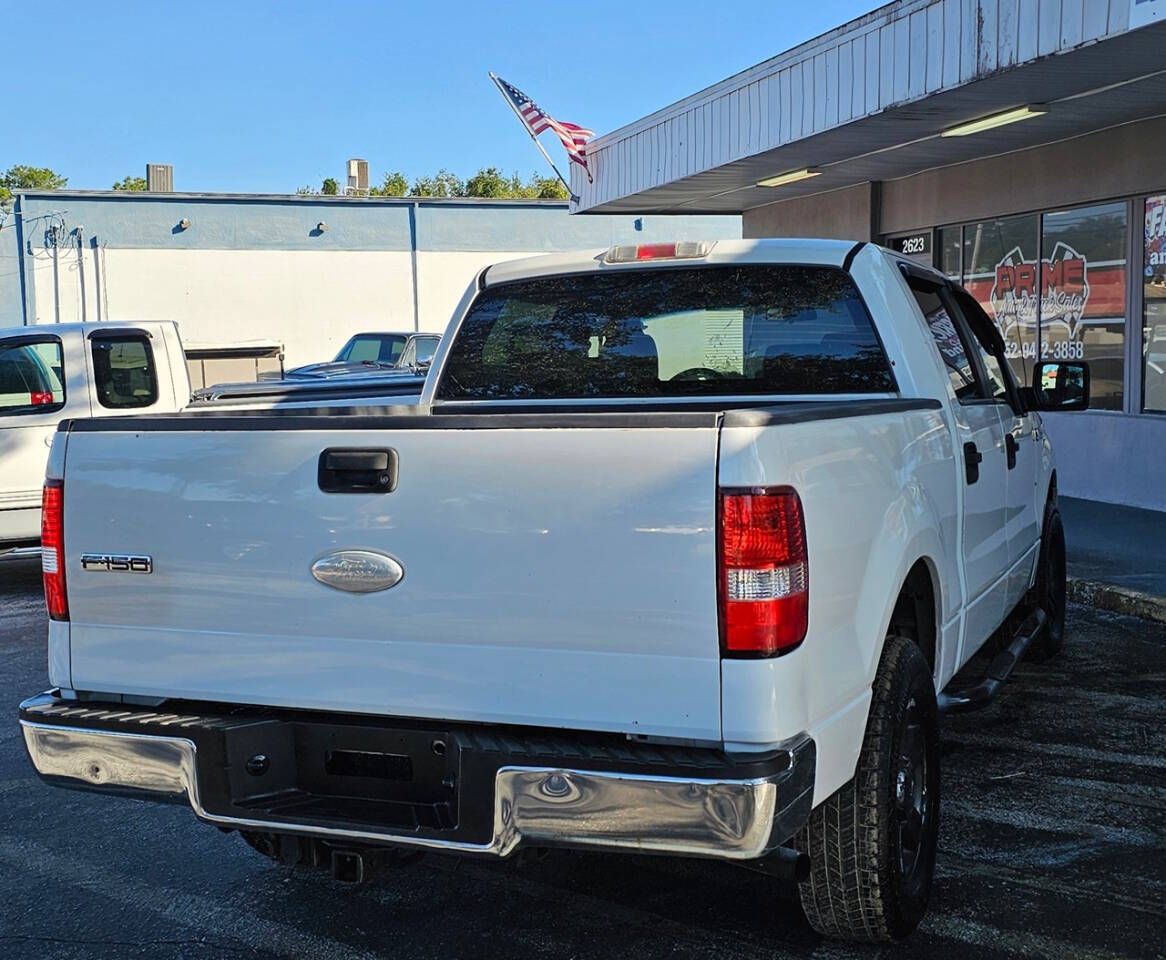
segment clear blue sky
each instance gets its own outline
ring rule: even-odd
[[[402,169],[410,179],[447,167],[464,177],[489,164],[526,175],[546,165],[485,75],[491,69],[532,96],[553,115],[605,133],[877,7],[871,0],[675,0],[671,2],[473,3],[456,0],[390,3],[219,2],[163,3],[64,3],[49,10],[38,4],[5,4],[0,86],[6,93],[0,132],[0,171],[17,162],[50,167],[69,177],[69,187],[105,189],[127,174],[142,175],[146,161],[173,163],[176,190],[287,193],[328,176],[343,177],[346,158],[369,158],[374,182],[388,169]],[[546,148],[565,162],[561,148],[545,133]]]

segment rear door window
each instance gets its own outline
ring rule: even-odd
[[[63,408],[65,400],[63,358],[61,344],[56,340],[31,341],[23,340],[6,344],[0,340],[0,415],[28,413],[47,413]]]
[[[988,395],[995,399],[1011,402],[1011,374],[1007,362],[1004,342],[998,330],[974,298],[961,288],[955,288],[952,293],[956,308],[961,310],[972,336],[974,347],[979,353],[987,379]]]
[[[969,402],[981,398],[981,390],[962,335],[945,298],[941,297],[939,287],[924,287],[911,284],[911,289],[934,339],[956,397],[961,402]]]
[[[112,409],[130,409],[150,406],[158,400],[158,383],[152,349],[147,335],[140,332],[103,334],[91,340],[96,392],[101,406]]]
[[[874,393],[894,392],[897,386],[871,319],[850,276],[839,268],[814,266],[743,265],[636,270],[534,279],[490,287],[474,301],[451,345],[437,396],[456,400],[698,397],[703,396]]]

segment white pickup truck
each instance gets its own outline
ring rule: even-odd
[[[192,402],[185,352],[175,321],[146,320],[45,324],[0,330],[0,552],[37,545],[40,539],[42,487],[49,447],[59,423],[67,419],[178,412]],[[256,407],[370,399],[419,393],[424,375],[409,378],[369,375],[344,381],[289,383],[285,381],[223,385],[201,389],[199,403]]]
[[[512,262],[484,270],[453,316],[418,405],[366,415],[335,407],[273,414],[211,410],[64,423],[53,445],[45,491],[44,558],[51,691],[24,702],[19,714],[29,755],[40,776],[57,785],[187,802],[204,822],[239,831],[254,848],[284,862],[322,865],[348,881],[423,849],[506,857],[524,846],[604,848],[735,860],[797,880],[807,919],[823,934],[874,941],[905,936],[921,920],[931,889],[940,798],[938,712],[983,705],[1021,656],[1054,654],[1064,631],[1064,547],[1053,458],[1037,409],[1077,410],[1088,403],[1088,370],[1082,364],[1036,364],[1034,389],[1016,387],[997,330],[972,297],[940,276],[868,243],[780,240],[646,245]],[[980,682],[950,690],[952,677],[991,638],[1000,649]]]
[[[173,413],[189,403],[190,388],[185,359],[176,325],[171,321],[144,321],[128,323],[74,323],[30,326],[0,330],[0,550],[34,545],[39,541],[43,478],[50,445],[59,423],[67,418],[116,416],[123,413]]]

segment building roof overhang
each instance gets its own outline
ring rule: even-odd
[[[900,0],[597,140],[588,146],[595,182],[572,168],[573,212],[739,213],[775,202],[867,182],[899,179],[927,170],[1055,142],[1166,113],[1166,19],[1131,27],[1129,0],[1023,3],[994,0]],[[1047,104],[1047,114],[968,136],[943,137],[942,130],[1026,104]],[[774,188],[756,186],[759,180],[804,168],[816,168],[818,176]]]

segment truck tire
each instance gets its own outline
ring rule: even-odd
[[[1047,661],[1061,651],[1064,639],[1067,591],[1066,580],[1066,550],[1064,532],[1060,514],[1055,502],[1051,500],[1045,506],[1036,582],[1030,599],[1032,606],[1043,610],[1047,618],[1046,626],[1028,648],[1027,659],[1037,662]]]
[[[919,924],[929,902],[936,854],[940,792],[938,725],[935,691],[930,668],[918,646],[909,639],[892,636],[886,642],[873,687],[873,698],[855,777],[812,812],[809,821],[796,837],[796,846],[811,858],[809,878],[799,885],[801,903],[809,924],[822,935],[858,941],[881,942],[904,938]]]

